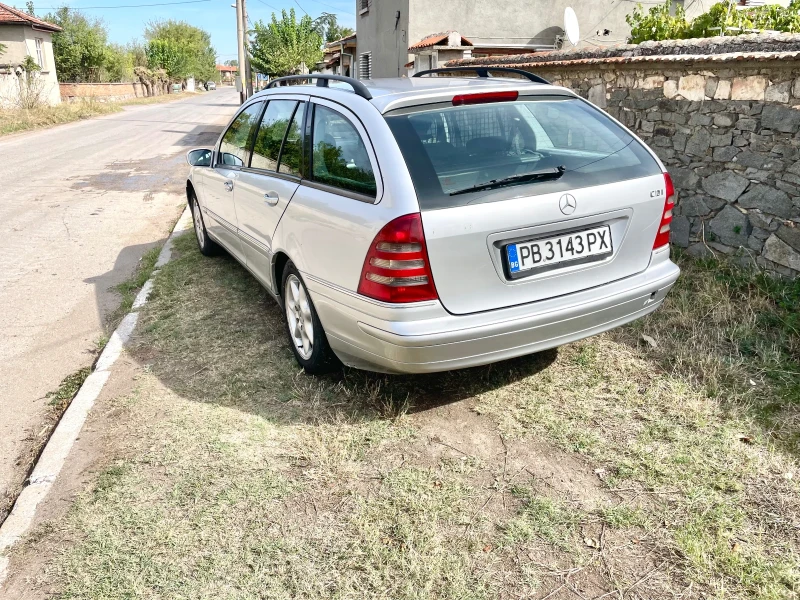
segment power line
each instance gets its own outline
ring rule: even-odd
[[[263,4],[272,10],[280,12],[281,10],[267,3],[262,0],[257,0],[262,4]]]
[[[326,2],[321,2],[318,0],[310,0],[318,4],[329,7],[334,9],[341,13],[352,14],[350,15],[355,15],[355,13],[353,12],[344,10],[337,7],[333,5],[325,3]]]
[[[137,8],[142,7],[163,6],[209,2],[212,0],[182,0],[184,1],[159,3],[130,5],[107,6],[68,6],[67,8],[74,10],[103,9]],[[37,10],[57,10],[64,7],[64,5],[56,7],[36,7]]]
[[[299,3],[298,0],[294,0],[297,5],[306,16],[308,16],[308,13],[302,7]]]

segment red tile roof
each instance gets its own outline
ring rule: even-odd
[[[409,47],[409,51],[433,46],[446,40],[453,31],[446,32],[429,35],[418,42]],[[473,46],[473,43],[461,35],[461,46]]]
[[[598,57],[567,60],[546,60],[533,62],[525,59],[532,56],[531,54],[514,56],[477,59],[459,59],[449,61],[444,65],[448,67],[469,65],[526,68],[566,67],[581,65],[625,64],[646,63],[702,63],[706,62],[719,63],[744,62],[754,61],[758,62],[800,60],[800,51],[789,51],[787,52],[743,52],[712,54],[689,54]]]
[[[7,25],[12,25],[16,24],[23,25],[28,25],[36,29],[54,32],[63,31],[60,27],[27,14],[10,6],[0,3],[0,24]]]
[[[220,72],[237,72],[239,67],[235,66],[221,65],[216,65],[216,70]]]

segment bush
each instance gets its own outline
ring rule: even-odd
[[[661,40],[710,37],[719,35],[724,31],[726,35],[737,35],[761,31],[800,32],[800,0],[793,0],[788,7],[772,4],[739,10],[733,0],[728,0],[715,4],[705,13],[688,22],[682,6],[673,6],[671,0],[667,0],[666,4],[654,6],[645,12],[641,5],[637,5],[633,12],[625,18],[631,28],[630,43]]]
[[[626,16],[626,21],[631,27],[631,34],[629,38],[629,43],[640,43],[644,41],[658,40],[681,39],[687,36],[690,25],[686,18],[683,6],[675,4],[673,12],[672,0],[667,0],[664,4],[651,7],[647,13],[644,12],[641,4],[637,4],[632,13]]]

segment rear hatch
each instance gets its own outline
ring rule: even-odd
[[[458,97],[457,104],[439,104],[394,111],[385,115],[405,157],[417,192],[433,278],[441,302],[450,313],[465,314],[539,301],[591,288],[646,270],[664,209],[665,183],[659,164],[635,138],[590,104],[572,96],[495,97],[479,94]]]

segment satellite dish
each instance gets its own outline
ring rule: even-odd
[[[567,7],[564,14],[564,29],[567,37],[572,45],[575,46],[580,40],[579,24],[577,16],[573,8]]]

